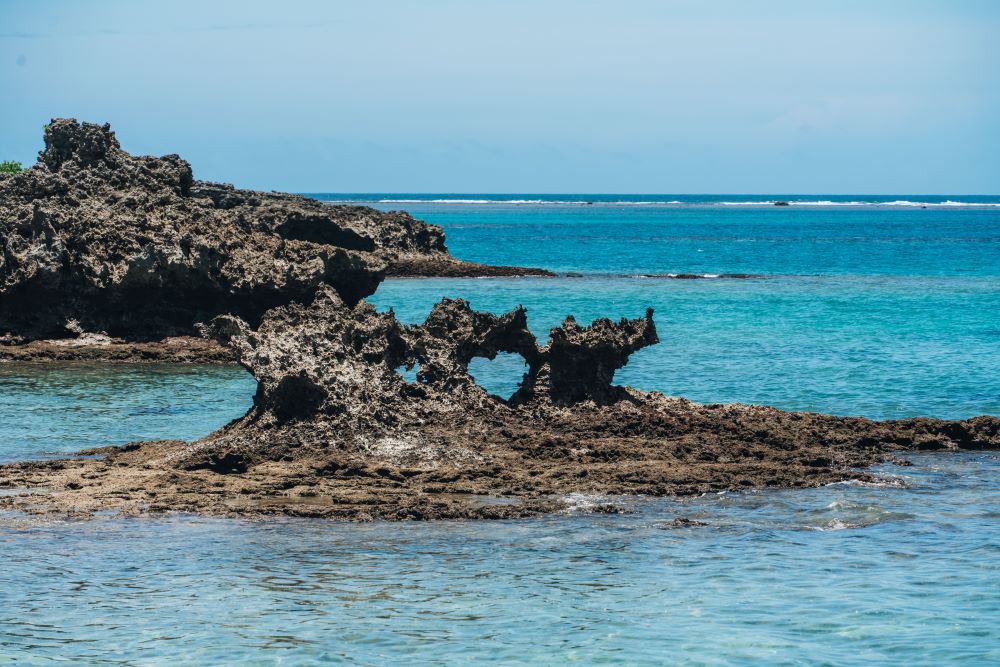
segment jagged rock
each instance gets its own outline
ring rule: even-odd
[[[527,324],[526,311],[521,307],[500,316],[472,310],[466,301],[446,299],[436,305],[422,325],[401,325],[392,312],[380,313],[364,301],[353,306],[344,302],[332,288],[321,287],[310,305],[291,304],[268,311],[257,329],[234,315],[220,316],[205,329],[207,335],[235,351],[237,360],[259,381],[254,407],[242,423],[252,428],[318,419],[342,433],[390,431],[401,424],[418,424],[447,418],[456,411],[475,410],[505,412],[512,406],[533,402],[569,404],[587,400],[605,404],[621,398],[626,390],[611,386],[614,371],[623,366],[632,352],[657,341],[651,308],[642,319],[613,322],[603,318],[583,329],[571,318],[550,333],[550,342],[542,349]],[[488,394],[468,373],[473,357],[495,358],[500,351],[521,354],[529,365],[520,389],[509,402]],[[418,365],[417,384],[409,385],[396,369]]]
[[[520,307],[501,316],[473,311],[464,300],[445,299],[434,307],[423,326],[409,328],[412,341],[408,356],[414,358],[420,366],[417,376],[421,383],[441,391],[481,391],[469,374],[468,367],[474,356],[495,359],[498,352],[516,353],[524,357],[530,368],[537,366],[540,355],[535,337],[527,327],[526,311]]]
[[[598,320],[584,328],[570,317],[539,347],[522,307],[500,316],[473,311],[464,300],[442,300],[421,325],[406,326],[363,301],[392,259],[386,245],[423,244],[433,252],[434,230],[364,209],[336,209],[288,195],[266,195],[190,181],[187,165],[177,158],[134,158],[121,151],[109,129],[62,121],[49,128],[47,147],[34,169],[1,181],[4,241],[0,276],[0,320],[15,333],[59,327],[80,339],[111,347],[118,332],[191,328],[213,316],[203,330],[231,352],[259,383],[249,414],[199,441],[142,443],[85,452],[93,458],[0,465],[0,487],[36,490],[33,494],[0,495],[0,507],[39,513],[111,510],[134,514],[163,511],[339,517],[352,519],[509,518],[566,509],[565,494],[691,494],[730,489],[811,486],[849,479],[874,480],[862,467],[896,458],[901,450],[1000,449],[1000,420],[985,416],[963,421],[916,419],[881,422],[744,405],[703,405],[611,385],[614,375],[635,351],[658,341],[652,310],[636,320]],[[500,352],[519,352],[529,364],[520,388],[508,402],[489,394],[472,379],[467,369],[474,356],[494,357]],[[408,383],[396,369],[419,365],[416,383]]]
[[[405,359],[407,346],[405,329],[392,314],[380,314],[369,304],[363,302],[351,307],[331,288],[322,286],[310,306],[293,304],[270,311],[257,329],[235,316],[222,316],[213,321],[206,332],[235,351],[238,361],[254,375],[259,385],[253,408],[244,421],[256,428],[264,424],[274,425],[316,418],[330,420],[345,431],[394,423],[405,380],[395,370]]]
[[[73,327],[137,340],[194,334],[196,324],[222,314],[236,314],[255,325],[267,309],[294,301],[308,303],[319,286],[329,285],[350,305],[374,291],[388,269],[401,257],[426,271],[463,269],[473,276],[492,268],[460,262],[448,254],[442,231],[401,212],[382,212],[361,206],[334,206],[300,196],[239,190],[231,186],[194,181],[190,165],[178,156],[138,157],[124,152],[110,127],[57,118],[45,129],[45,146],[36,165],[22,173],[0,179],[0,333],[33,339],[77,335]]]
[[[881,461],[901,462],[900,450],[1000,449],[1000,421],[990,416],[955,422],[922,418],[881,423],[865,419],[790,412],[753,405],[707,405],[610,386],[611,376],[631,352],[657,340],[652,316],[615,323],[602,319],[586,328],[569,319],[541,349],[529,330],[523,308],[500,316],[476,312],[461,300],[444,300],[421,325],[406,326],[363,302],[350,306],[332,287],[321,287],[310,305],[292,304],[270,310],[256,328],[235,315],[217,317],[206,330],[229,348],[260,383],[252,410],[243,418],[197,442],[140,443],[88,452],[100,458],[0,466],[0,487],[34,488],[35,494],[0,497],[0,506],[38,512],[115,510],[132,514],[172,510],[260,515],[273,513],[358,519],[510,518],[567,508],[559,499],[569,493],[663,495],[753,488],[811,486],[849,479],[876,481],[860,468]],[[530,362],[520,391],[508,402],[488,394],[467,375],[470,358],[517,350]],[[420,363],[418,383],[407,383],[394,369]],[[552,376],[574,378],[586,391],[570,391]],[[504,503],[484,502],[486,496],[506,496]]]
[[[550,334],[550,341],[541,355],[545,361],[533,374],[529,389],[544,393],[555,402],[572,403],[587,399],[605,402],[622,396],[622,389],[610,386],[615,372],[625,366],[631,354],[643,348],[659,342],[653,320],[653,309],[647,309],[644,319],[629,320],[623,319],[617,324],[605,318],[598,319],[587,327],[581,327],[572,316],[568,317],[561,327],[553,329]]]

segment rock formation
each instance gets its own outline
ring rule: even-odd
[[[96,458],[0,466],[0,487],[35,489],[35,493],[0,497],[0,506],[44,513],[113,510],[130,514],[174,510],[244,515],[281,514],[358,519],[510,518],[566,509],[566,494],[579,493],[610,497],[593,505],[599,511],[619,511],[618,495],[693,494],[719,490],[818,485],[846,479],[872,480],[862,467],[890,459],[899,451],[1000,448],[1000,420],[988,416],[964,421],[921,419],[879,422],[742,405],[706,405],[612,386],[613,374],[634,351],[658,341],[651,312],[636,320],[600,320],[583,328],[570,317],[541,347],[529,329],[523,308],[501,315],[475,312],[462,300],[442,300],[422,325],[405,325],[365,303],[348,304],[333,287],[321,286],[309,304],[290,304],[269,310],[256,327],[236,315],[216,317],[205,331],[228,347],[259,383],[253,407],[245,417],[196,442],[141,443],[86,452]],[[469,376],[468,363],[476,356],[494,357],[499,352],[519,352],[529,364],[520,389],[507,401],[487,393]],[[408,383],[397,370],[417,366],[417,381]]]
[[[542,272],[514,267],[491,267],[458,261],[448,254],[442,230],[401,212],[383,212],[361,206],[334,206],[300,196],[239,190],[227,185],[195,181],[189,164],[177,156],[137,157],[124,152],[109,126],[54,119],[45,129],[45,146],[36,165],[20,174],[0,176],[0,335],[12,340],[70,337],[85,331],[136,340],[193,335],[196,324],[222,314],[236,314],[254,324],[267,309],[293,301],[308,302],[319,286],[331,286],[346,303],[354,304],[373,292],[386,274],[505,275]]]
[[[0,496],[0,508],[86,514],[105,509],[131,514],[174,510],[251,515],[276,513],[359,519],[390,519],[524,516],[566,508],[566,494],[627,495],[693,494],[719,490],[817,485],[846,479],[872,479],[862,467],[890,459],[899,451],[1000,448],[1000,420],[989,416],[962,421],[920,419],[880,422],[743,405],[704,405],[612,385],[613,376],[636,350],[659,342],[651,310],[635,320],[597,320],[585,328],[570,317],[541,344],[529,329],[524,308],[501,315],[476,312],[463,300],[442,300],[421,325],[404,325],[364,302],[391,266],[462,266],[447,254],[440,230],[403,214],[325,205],[302,197],[251,192],[193,181],[189,165],[176,156],[136,158],[123,152],[108,127],[54,120],[36,167],[0,181],[0,329],[25,337],[79,335],[65,350],[98,338],[123,358],[157,357],[140,342],[106,342],[113,336],[161,338],[180,333],[170,344],[188,356],[206,353],[192,333],[199,331],[222,345],[259,383],[249,414],[199,441],[140,443],[85,452],[90,457],[0,466],[0,487],[23,490]],[[487,393],[468,373],[471,359],[518,352],[529,366],[518,390],[507,401]],[[22,345],[24,358],[58,352]],[[417,369],[415,383],[400,375],[401,368]],[[615,503],[602,503],[601,511],[617,511]]]

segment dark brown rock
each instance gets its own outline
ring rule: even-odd
[[[346,303],[354,304],[374,291],[388,269],[401,273],[395,264],[401,256],[424,267],[442,266],[450,273],[467,265],[449,256],[441,230],[401,212],[383,212],[361,206],[333,206],[301,196],[238,190],[232,186],[194,181],[190,165],[178,156],[136,157],[123,151],[110,127],[57,118],[45,130],[45,146],[35,167],[0,180],[0,333],[29,340],[72,337],[83,331],[142,341],[195,334],[195,325],[222,314],[235,314],[254,324],[267,309],[294,301],[308,303],[319,286],[332,286]]]
[[[25,173],[0,179],[0,359],[18,350],[114,350],[124,358],[145,353],[140,341],[115,340],[203,331],[257,379],[258,389],[248,415],[198,441],[141,443],[84,452],[92,458],[0,465],[0,486],[36,492],[0,496],[0,508],[85,515],[104,509],[130,514],[173,511],[250,515],[278,514],[355,519],[512,518],[568,509],[567,494],[590,494],[589,511],[623,511],[605,496],[691,494],[734,489],[813,486],[848,479],[873,479],[863,468],[909,450],[1000,449],[1000,420],[985,416],[962,421],[915,419],[881,422],[744,405],[704,405],[612,385],[613,375],[635,351],[659,341],[651,310],[635,320],[597,320],[585,328],[570,317],[540,346],[521,307],[503,315],[475,312],[462,300],[444,299],[421,325],[406,326],[363,301],[401,256],[427,266],[457,264],[446,254],[440,230],[399,213],[386,214],[360,207],[333,207],[292,195],[254,193],[192,180],[189,166],[177,157],[137,158],[122,152],[109,127],[54,120],[38,164]],[[529,365],[520,387],[508,402],[488,393],[468,374],[471,359],[518,352]],[[173,339],[179,348],[197,348],[189,337]],[[397,370],[419,367],[411,384]],[[24,342],[45,335],[64,340]]]
[[[152,341],[129,341],[91,334],[83,334],[74,338],[29,341],[0,341],[0,362],[90,362],[113,363],[162,363],[235,364],[235,355],[232,350],[206,338],[187,336],[173,337]]]
[[[658,343],[652,309],[647,309],[644,319],[630,320],[623,319],[616,324],[605,318],[597,320],[587,327],[581,327],[572,316],[568,317],[561,327],[551,330],[550,340],[542,355],[544,361],[526,384],[526,389],[535,392],[544,392],[551,401],[562,403],[574,403],[589,399],[600,403],[611,402],[624,396],[623,389],[610,386],[615,372],[626,364],[631,354],[644,347]],[[523,392],[518,398],[525,398]]]
[[[781,410],[753,405],[707,405],[611,386],[611,375],[632,352],[657,340],[652,315],[616,323],[601,319],[585,328],[568,319],[541,347],[530,332],[523,308],[500,316],[473,311],[463,300],[443,300],[422,325],[407,326],[363,303],[348,305],[332,287],[322,286],[308,305],[292,304],[269,310],[256,328],[233,314],[216,318],[206,330],[233,353],[260,383],[253,407],[245,417],[197,442],[140,443],[88,452],[102,458],[0,466],[0,487],[34,489],[35,494],[0,497],[0,506],[38,513],[113,510],[131,514],[176,510],[220,514],[305,516],[356,519],[512,518],[562,510],[622,511],[608,496],[694,494],[727,490],[813,486],[849,479],[874,480],[863,468],[881,461],[896,461],[903,450],[1000,449],[1000,421],[990,416],[961,421],[914,419],[884,422]],[[467,374],[470,359],[503,351],[522,353],[530,366],[520,389],[509,402],[488,394]],[[420,364],[417,382],[407,383],[396,368]],[[586,494],[593,502],[567,503],[567,494]]]
[[[555,273],[543,269],[513,266],[496,266],[458,260],[448,255],[438,254],[402,254],[387,268],[386,277],[445,277],[452,278],[475,277],[503,277],[507,278],[526,277],[553,277]]]

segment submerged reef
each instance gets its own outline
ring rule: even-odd
[[[523,307],[502,315],[477,312],[461,299],[443,299],[420,325],[405,325],[363,301],[386,275],[508,275],[521,269],[466,264],[448,255],[441,230],[402,214],[326,204],[293,195],[249,192],[193,180],[189,165],[177,157],[133,157],[122,151],[109,127],[53,120],[38,165],[0,181],[0,332],[8,334],[0,353],[9,359],[210,360],[234,360],[258,381],[252,408],[244,417],[195,442],[142,442],[81,452],[77,458],[2,465],[0,509],[80,515],[109,510],[126,514],[178,511],[255,516],[276,514],[353,519],[511,518],[565,510],[583,493],[591,511],[622,511],[621,496],[687,494],[746,489],[812,486],[845,480],[875,481],[864,468],[905,450],[1000,449],[1000,420],[986,416],[957,422],[922,418],[881,422],[747,405],[706,405],[613,385],[613,377],[634,352],[659,341],[651,309],[638,319],[579,324],[570,316],[541,343],[532,333]],[[487,393],[468,373],[472,359],[519,353],[528,366],[519,388],[508,400]],[[401,370],[415,370],[415,381],[406,381]]]

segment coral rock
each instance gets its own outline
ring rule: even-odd
[[[240,190],[227,185],[194,181],[190,165],[176,155],[137,158],[124,151],[109,126],[57,119],[45,128],[45,147],[34,167],[0,181],[0,333],[28,339],[56,338],[78,334],[72,327],[138,340],[193,334],[197,325],[223,314],[235,314],[255,325],[267,309],[294,301],[308,303],[320,286],[330,286],[350,305],[372,293],[385,275],[402,258],[423,273],[435,270],[485,274],[490,268],[458,261],[448,254],[441,228],[423,223],[402,212],[383,212],[360,206],[334,206],[301,196]]]

